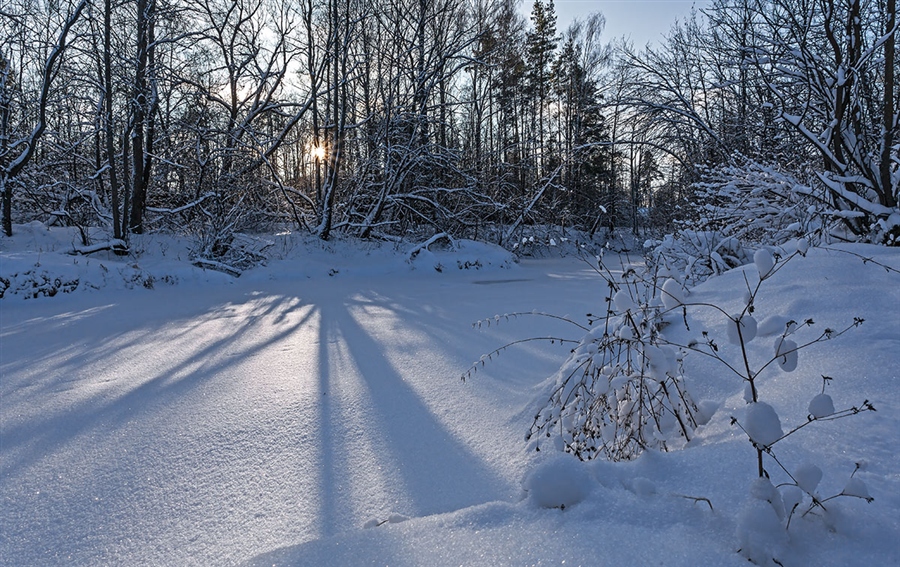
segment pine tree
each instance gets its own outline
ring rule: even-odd
[[[550,92],[548,87],[552,78],[552,67],[558,40],[556,32],[556,15],[553,1],[546,3],[541,0],[534,1],[531,17],[533,29],[526,35],[526,59],[528,67],[526,76],[529,94],[532,100],[532,135],[536,134],[535,159],[536,173],[539,178],[544,175],[547,161],[545,141],[545,113]]]

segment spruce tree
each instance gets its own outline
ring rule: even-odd
[[[549,85],[552,78],[552,67],[557,43],[555,6],[552,0],[546,3],[541,0],[535,0],[531,15],[532,29],[526,36],[526,58],[528,65],[527,76],[528,92],[532,100],[532,123],[533,133],[536,137],[534,152],[537,177],[543,176],[547,159],[545,143],[545,112],[550,92]]]

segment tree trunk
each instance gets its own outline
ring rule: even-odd
[[[879,174],[883,195],[883,205],[890,208],[896,208],[898,204],[892,181],[891,162],[891,153],[894,142],[893,136],[897,126],[896,110],[894,106],[895,56],[896,37],[897,33],[894,29],[896,22],[896,0],[887,0],[887,10],[886,33],[890,33],[885,43],[883,121],[883,127],[884,131],[880,157]]]
[[[111,34],[111,22],[112,0],[104,0],[104,35],[103,42],[104,86],[104,128],[106,157],[108,162],[113,229],[115,239],[122,239],[122,231],[120,213],[120,191],[115,164],[115,154],[113,108]]]
[[[130,231],[140,235],[144,230],[143,221],[150,171],[150,152],[153,144],[145,139],[153,134],[152,109],[155,104],[153,92],[148,98],[148,72],[151,60],[153,30],[152,21],[155,9],[155,0],[137,0],[137,61],[134,87],[132,143],[132,192],[130,216]]]
[[[344,22],[341,22],[338,6],[338,0],[332,0],[332,13],[334,49],[332,65],[332,132],[333,132],[323,195],[321,222],[317,230],[318,236],[323,240],[329,239],[333,224],[333,212],[335,196],[339,179],[339,172],[344,146],[344,133],[347,110],[346,85],[341,79],[347,77],[347,62],[349,46],[349,5],[345,6]]]
[[[7,155],[9,140],[9,121],[10,101],[8,91],[8,84],[11,63],[5,59],[2,52],[0,52],[0,157]],[[11,208],[11,192],[7,193],[8,170],[0,164],[0,195],[2,195],[2,217],[3,231],[8,236],[12,236]]]

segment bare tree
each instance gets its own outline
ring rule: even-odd
[[[898,72],[894,64],[897,27],[896,2],[864,2],[860,0],[818,0],[814,2],[795,0],[779,0],[771,2],[754,1],[751,43],[746,48],[753,63],[765,73],[767,87],[778,116],[793,128],[820,156],[823,170],[819,175],[838,207],[852,212],[845,217],[850,228],[860,234],[868,232],[876,219],[886,219],[897,212],[900,158],[894,142],[900,135],[897,116],[897,98],[894,88]]]
[[[79,0],[63,23],[56,41],[44,63],[40,79],[40,92],[37,104],[37,120],[31,132],[25,137],[15,140],[10,140],[8,131],[10,106],[8,81],[11,71],[11,62],[0,55],[0,71],[2,75],[0,89],[0,126],[3,130],[0,134],[0,193],[2,193],[3,229],[7,236],[12,236],[12,182],[34,155],[37,145],[46,128],[47,122],[47,105],[56,71],[58,61],[68,46],[67,41],[69,33],[87,7],[87,0]]]

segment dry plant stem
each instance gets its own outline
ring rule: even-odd
[[[754,403],[758,402],[758,393],[755,382],[755,376],[750,368],[749,360],[746,347],[746,342],[744,341],[740,321],[743,317],[743,312],[741,318],[736,321],[732,321],[736,324],[746,374],[744,379],[750,383],[752,399]],[[763,456],[763,452],[760,447],[756,447],[757,455],[758,476],[762,479],[765,475]]]
[[[679,426],[684,436],[686,441],[690,441],[691,437],[689,432],[682,418],[677,411],[671,412],[674,414],[679,424]],[[664,394],[668,399],[669,395],[668,389],[663,381],[660,385]],[[680,396],[681,392],[682,391],[678,390]]]
[[[490,359],[504,350],[516,345],[536,341],[547,341],[552,344],[557,342],[561,344],[570,343],[577,344],[579,341],[552,336],[544,337],[531,337],[510,342],[482,356],[481,360],[471,365],[467,371],[462,374],[460,378],[463,382],[475,372],[476,372],[479,365],[484,366],[486,359]]]
[[[695,503],[700,502],[704,502],[709,506],[710,510],[714,512],[714,508],[709,498],[703,497],[699,497],[687,495],[677,494],[677,493],[672,495],[674,496],[694,501]]]
[[[863,264],[871,263],[883,268],[888,272],[900,274],[900,270],[877,261],[861,254],[837,248],[827,247],[821,247],[822,250],[837,252],[854,256],[862,260]]]
[[[543,312],[515,312],[513,313],[508,313],[501,316],[496,316],[502,319],[508,320],[511,318],[516,318],[522,316],[526,316],[545,317],[562,321],[572,325],[586,332],[590,332],[590,328],[580,324],[567,317],[559,316],[554,314]],[[473,327],[479,328],[485,324],[489,326],[493,323],[499,324],[498,318],[486,318],[472,324]]]

